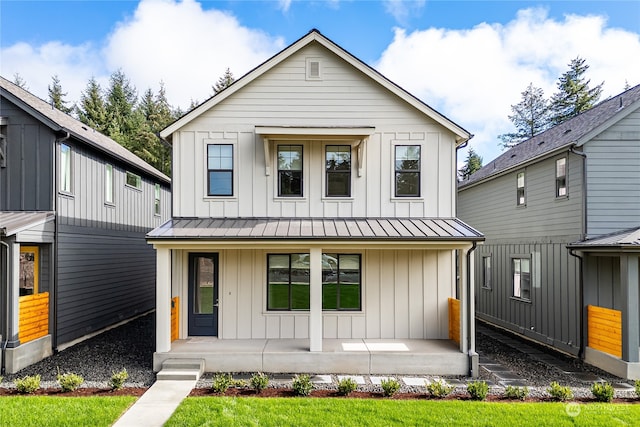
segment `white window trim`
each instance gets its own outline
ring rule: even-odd
[[[347,201],[354,200],[355,180],[355,176],[357,173],[357,169],[355,166],[357,156],[357,152],[351,143],[344,141],[324,141],[321,148],[322,152],[322,171],[323,175],[322,180],[322,195],[321,199],[324,201],[334,201],[338,200],[343,201]],[[350,196],[327,196],[327,181],[326,158],[326,146],[350,146],[351,166],[350,173]]]
[[[527,205],[527,177],[526,170],[521,170],[517,172],[516,173],[516,207],[526,207]],[[518,193],[520,188],[523,188],[524,202],[520,204],[520,201]],[[518,177],[521,173],[523,176],[523,186],[519,188]]]
[[[533,297],[534,280],[533,273],[533,259],[532,254],[512,254],[509,258],[509,270],[511,291],[510,294],[511,294],[510,298],[517,301],[528,303],[532,303]],[[516,259],[529,259],[529,298],[522,297],[522,292],[520,292],[520,296],[515,296],[515,274],[513,266],[513,261]]]
[[[115,181],[114,168],[113,164],[109,163],[105,163],[105,174],[104,172],[105,185],[104,189],[105,193],[104,201],[105,205],[111,207],[115,206]],[[110,182],[110,187],[108,186],[109,178],[108,174],[109,167],[111,172]],[[110,189],[111,194],[110,194],[112,200],[108,200],[108,195]]]
[[[569,194],[568,181],[568,158],[565,156],[555,159],[554,166],[554,190],[556,199],[564,199],[568,198]],[[564,178],[565,182],[564,185],[565,195],[558,195],[558,179],[557,168],[559,160],[564,160],[565,164]]]
[[[125,171],[125,187],[134,190],[141,192],[142,192],[143,184],[142,176],[130,171]],[[134,186],[129,184],[127,178],[129,174],[136,176],[139,180],[140,183],[140,187]]]
[[[203,190],[203,201],[222,200],[238,200],[239,185],[238,170],[239,165],[238,158],[239,156],[237,140],[235,139],[202,139],[203,143],[202,147],[204,163],[203,164],[204,169],[202,174]],[[233,155],[233,165],[232,180],[233,182],[232,195],[226,195],[220,196],[208,195],[208,145],[232,145]]]
[[[425,145],[422,141],[402,140],[395,140],[391,142],[390,159],[391,164],[390,175],[390,198],[392,202],[415,201],[421,201],[425,200],[425,194],[426,186],[424,181],[426,173],[424,171],[424,161]],[[396,196],[395,179],[395,175],[396,171],[395,166],[395,160],[396,146],[416,146],[420,147],[420,167],[419,171],[420,177],[419,181],[420,191],[420,196]]]
[[[305,77],[306,81],[321,81],[323,73],[322,66],[322,61],[320,57],[306,57]],[[318,70],[317,71],[317,75],[312,75],[312,63],[317,63]]]
[[[59,166],[60,170],[57,178],[59,183],[59,193],[68,196],[73,196],[74,187],[73,182],[74,170],[73,166],[74,158],[74,152],[71,146],[60,142],[59,151]],[[66,160],[67,166],[63,171],[63,159],[64,155],[63,152],[63,147],[68,147],[68,159]],[[66,175],[68,174],[68,181],[69,189],[63,188],[63,180],[64,182],[63,174]]]

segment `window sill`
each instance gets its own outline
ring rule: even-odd
[[[109,202],[105,202],[104,205],[105,207],[110,208],[114,208],[116,207],[115,203]]]
[[[274,201],[287,201],[302,202],[306,202],[307,198],[303,196],[276,196],[275,198],[274,196]]]
[[[74,194],[62,191],[59,191],[59,195],[69,199],[74,199],[75,197],[75,195]]]
[[[533,302],[529,299],[527,299],[511,296],[513,297],[510,297],[511,300],[523,303],[531,304]]]
[[[343,201],[352,202],[356,199],[352,196],[324,196],[323,198],[322,196],[322,201]]]
[[[492,291],[492,289],[493,288],[489,287],[482,286],[481,289],[487,291]]]
[[[310,315],[310,310],[292,310],[288,311],[282,310],[267,310],[262,312],[262,316],[279,316],[288,315],[292,316],[299,315]],[[365,311],[329,310],[322,310],[323,317],[326,314],[350,316],[365,316]]]
[[[569,198],[569,196],[567,195],[563,196],[556,196],[555,199],[557,201],[561,201],[568,200]]]
[[[203,201],[207,201],[224,200],[237,200],[237,197],[232,195],[230,196],[218,196],[208,195],[203,197]]]
[[[407,201],[424,201],[425,199],[424,197],[418,196],[394,196],[390,198],[392,202]]]
[[[129,188],[128,189],[136,191],[141,193],[143,189],[135,187],[128,184],[125,184],[125,188]]]

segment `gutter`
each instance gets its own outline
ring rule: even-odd
[[[475,329],[472,328],[475,318],[475,314],[474,305],[472,305],[471,292],[471,257],[473,252],[477,247],[477,242],[473,240],[471,249],[467,253],[467,269],[466,273],[467,289],[467,325],[468,331],[467,331],[469,366],[469,377],[476,378],[480,372],[477,372],[478,360],[478,354],[472,346],[474,342],[474,337],[472,337],[472,329],[475,336]]]

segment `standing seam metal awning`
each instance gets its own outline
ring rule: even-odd
[[[170,220],[147,234],[147,240],[194,240],[198,239],[247,240],[310,240],[383,240],[406,241],[484,241],[483,235],[457,218],[179,218]]]

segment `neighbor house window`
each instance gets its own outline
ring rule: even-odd
[[[531,300],[531,283],[530,262],[530,258],[512,258],[512,273],[513,297],[525,300]]]
[[[7,121],[4,117],[0,117],[0,167],[6,167],[7,161],[7,128],[6,121]]]
[[[517,175],[517,206],[521,206],[525,205],[526,201],[525,194],[525,173],[520,171]]]
[[[567,195],[566,170],[566,158],[563,158],[556,160],[556,177],[555,181],[556,185],[556,197],[563,197]]]
[[[351,147],[348,145],[331,145],[325,147],[326,175],[326,196],[330,197],[335,196],[349,197],[351,194]]]
[[[395,147],[395,197],[420,196],[420,146],[413,146],[399,145]]]
[[[323,310],[361,310],[361,269],[360,271],[361,260],[359,254],[330,254],[322,254],[322,306]]]
[[[296,196],[300,197],[303,196],[303,147],[300,145],[279,145],[277,150],[278,172],[278,196]]]
[[[156,215],[160,215],[161,211],[161,193],[160,184],[156,183],[154,187],[154,214]]]
[[[141,177],[138,175],[128,171],[126,173],[126,185],[137,189],[141,189],[142,188],[142,184]]]
[[[72,162],[71,149],[68,145],[62,144],[60,146],[60,187],[59,189],[61,192],[70,193],[72,192]]]
[[[267,310],[309,310],[310,304],[310,271],[309,254],[268,254],[268,261]]]
[[[208,194],[210,196],[233,196],[233,145],[229,144],[209,144],[207,146]]]
[[[113,181],[113,165],[109,164],[105,164],[105,202],[111,204],[114,202],[114,195],[113,188],[114,190]]]
[[[38,293],[39,277],[39,247],[24,246],[20,246],[19,277],[19,296],[26,296],[36,294]]]
[[[483,256],[482,258],[483,262],[482,267],[483,267],[482,278],[482,287],[487,289],[491,289],[492,285],[492,273],[491,256]]]

